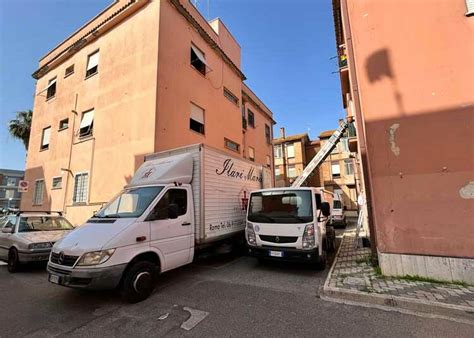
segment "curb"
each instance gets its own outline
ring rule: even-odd
[[[359,291],[349,290],[329,286],[333,271],[339,258],[339,254],[342,246],[340,246],[338,250],[321,292],[320,299],[353,305],[375,307],[387,311],[393,311],[441,318],[474,325],[474,310],[467,306],[447,304],[443,303],[418,300],[414,301],[413,299],[404,297],[380,294],[376,294]]]

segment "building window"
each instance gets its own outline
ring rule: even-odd
[[[270,167],[271,167],[271,157],[268,155],[266,155],[267,166]]]
[[[86,71],[86,78],[87,78],[97,73],[98,73],[99,55],[99,51],[96,51],[88,56],[88,59]]]
[[[62,177],[53,177],[52,182],[52,189],[60,189],[62,186]]]
[[[335,162],[331,162],[331,168],[332,176],[333,178],[337,178],[340,177],[340,165],[338,161],[333,161]]]
[[[255,161],[255,149],[253,147],[249,147],[249,151],[248,156],[249,154],[249,160],[251,161]]]
[[[191,45],[190,58],[190,62],[193,67],[202,74],[205,75],[206,73],[206,68],[207,62],[206,64],[205,54],[198,49],[198,48],[193,45]]]
[[[43,129],[42,134],[40,150],[45,150],[49,148],[50,138],[51,128],[50,126]]]
[[[81,138],[91,136],[93,135],[93,126],[94,114],[94,110],[91,110],[83,113],[79,129],[79,137]]]
[[[6,180],[6,185],[9,186],[16,186],[17,184],[17,178],[13,177],[7,177]]]
[[[346,138],[342,138],[340,141],[340,151],[343,152],[349,152],[349,148],[348,139]]]
[[[65,78],[73,74],[74,72],[74,64],[66,68],[65,72],[65,76],[64,76]]]
[[[57,78],[55,76],[54,78],[49,80],[47,89],[46,98],[48,100],[54,97],[55,97],[56,91],[56,82]]]
[[[242,120],[242,127],[245,131],[247,128],[247,121],[245,111],[245,106],[243,102],[241,106]]]
[[[294,145],[292,142],[291,144],[287,144],[286,149],[287,157],[290,158],[294,158],[295,156]]]
[[[44,187],[44,180],[36,180],[35,183],[35,189],[33,195],[33,202],[32,200],[33,205],[41,205],[43,201]]]
[[[234,151],[239,152],[240,146],[239,144],[230,140],[226,138],[224,138],[225,143],[225,147]]]
[[[238,105],[239,100],[231,91],[224,87],[223,92],[224,96],[228,99],[233,103],[237,105]]]
[[[271,135],[270,128],[266,123],[265,125],[265,134],[266,140],[268,144],[271,144]]]
[[[353,175],[354,173],[354,169],[353,160],[351,159],[345,159],[344,161],[345,171],[346,175]]]
[[[281,174],[280,168],[275,168],[275,176],[277,180]]]
[[[190,129],[199,133],[203,134],[205,133],[204,124],[204,110],[196,105],[192,103],[191,102],[190,117]]]
[[[74,187],[73,196],[73,203],[86,203],[87,199],[88,187],[88,173],[79,173],[75,175]]]
[[[282,147],[281,145],[278,145],[274,146],[275,159],[276,158],[282,158]]]
[[[295,165],[288,165],[287,170],[287,174],[288,178],[293,178],[297,177],[297,175]]]
[[[254,113],[252,111],[248,110],[248,122],[249,126],[253,127],[254,129],[255,127],[255,120]]]
[[[59,130],[63,130],[68,128],[69,124],[69,119],[67,118],[62,120],[59,123]]]

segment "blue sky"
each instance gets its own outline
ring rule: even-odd
[[[248,78],[246,82],[273,112],[277,124],[274,128],[274,135],[278,135],[280,126],[284,126],[289,134],[309,132],[311,138],[316,138],[321,131],[337,127],[337,119],[344,117],[338,75],[333,73],[337,70],[337,59],[330,59],[336,55],[332,17],[331,0],[209,0],[210,18],[220,17],[238,41],[242,48],[242,70]],[[35,80],[31,76],[42,56],[88,20],[108,5],[113,0],[0,0],[0,168],[25,169],[25,153],[23,144],[9,136],[7,130],[8,121],[14,118],[16,110],[32,109]],[[197,5],[205,17],[208,17],[208,0],[198,0]]]

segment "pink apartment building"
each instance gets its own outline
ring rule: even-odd
[[[333,0],[334,17],[339,60],[342,96],[347,115],[356,119],[359,152],[362,161],[363,179],[367,200],[371,237],[382,272],[387,275],[418,275],[444,280],[462,280],[474,284],[474,93],[473,89],[474,69],[474,3],[468,0],[413,1],[377,0]]]
[[[39,62],[39,68],[32,76],[37,80],[32,127],[25,178],[30,184],[29,192],[23,194],[21,209],[26,210],[62,210],[74,225],[78,225],[87,219],[126,184],[147,154],[191,144],[202,143],[271,168],[273,173],[272,148],[272,113],[265,105],[243,82],[246,78],[241,69],[241,47],[220,19],[207,22],[190,2],[185,0],[117,0],[45,55]]]

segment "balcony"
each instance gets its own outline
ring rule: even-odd
[[[348,70],[348,66],[346,50],[345,44],[343,44],[339,46],[338,51],[338,58],[339,68],[340,72],[346,71]]]

